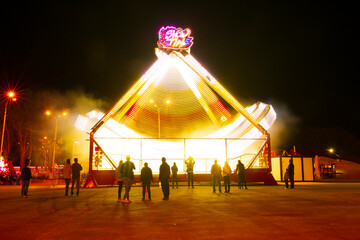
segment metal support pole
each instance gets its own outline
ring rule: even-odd
[[[94,132],[92,132],[94,131],[90,132],[90,147],[89,152],[90,150],[89,155],[89,174],[92,174],[93,171],[92,166],[93,157],[94,145]]]
[[[2,132],[1,143],[0,152],[0,156],[3,156],[3,144],[5,129],[6,123],[7,111],[8,101],[6,101],[5,105],[4,114],[3,125]]]
[[[55,162],[56,148],[57,133],[58,125],[58,117],[54,118],[56,119],[55,126],[54,138],[53,147],[52,165],[52,174],[54,177],[53,173],[54,175],[54,166]]]
[[[185,167],[186,155],[186,140],[184,137],[184,158],[183,165],[183,169],[185,169],[186,165]]]
[[[271,160],[271,150],[270,139],[270,135],[271,134],[267,133],[267,141],[266,139],[267,143],[268,157],[267,162],[268,160],[268,165],[270,172],[272,171]]]
[[[228,158],[227,153],[227,140],[225,137],[225,160],[226,162]]]
[[[143,150],[142,145],[142,137],[140,140],[140,163],[139,161],[140,169],[138,170],[142,169],[143,165],[143,161],[142,150]]]
[[[158,136],[160,140],[161,136],[161,132],[160,127],[161,127],[160,118],[160,108],[158,107],[157,106],[158,110]]]

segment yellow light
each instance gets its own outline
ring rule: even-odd
[[[44,113],[48,116],[50,116],[51,115],[51,111],[47,111]]]
[[[149,100],[150,103],[154,103],[153,102],[152,98],[151,100]]]
[[[333,147],[332,149],[331,147],[328,151],[331,153],[335,152],[334,151]]]
[[[169,104],[171,103],[171,100],[167,100],[166,103]]]
[[[67,116],[67,112],[63,112],[62,115],[63,116]]]
[[[12,98],[16,95],[15,94],[13,91],[9,91],[11,92],[8,92],[8,96],[11,98]]]

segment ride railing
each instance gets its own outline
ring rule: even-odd
[[[195,160],[194,173],[209,173],[215,159],[222,167],[227,160],[231,168],[235,169],[239,159],[241,160],[247,168],[267,168],[268,165],[264,155],[264,146],[267,140],[266,138],[259,138],[255,139],[245,138],[185,138],[170,139],[130,138],[96,138],[93,157],[92,170],[110,170],[115,169],[118,165],[120,160],[126,161],[126,156],[129,155],[136,168],[135,172],[139,173],[146,161],[154,173],[158,173],[162,157],[167,158],[167,162],[171,167],[175,163],[180,174],[186,172],[186,166],[185,162],[190,156]]]

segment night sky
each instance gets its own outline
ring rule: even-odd
[[[65,91],[71,89],[81,89],[113,104],[122,96],[156,59],[154,51],[159,27],[169,25],[191,29],[195,41],[190,53],[245,106],[258,101],[273,104],[274,108],[288,109],[290,115],[299,120],[297,127],[335,127],[343,129],[360,138],[358,124],[360,120],[358,89],[355,85],[359,78],[355,68],[359,66],[356,36],[358,27],[355,6],[343,3],[330,4],[326,1],[241,1],[235,5],[222,0],[214,4],[209,1],[167,2],[155,1],[145,4],[140,1],[125,4],[120,1],[86,1],[79,3],[64,3],[60,1],[32,1],[25,4],[19,2],[4,4],[0,10],[0,77],[2,84],[7,81],[18,83],[25,88]]]

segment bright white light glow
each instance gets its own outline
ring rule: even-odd
[[[106,115],[94,110],[85,116],[79,116],[75,126],[85,132],[90,132],[93,125],[102,122],[93,137],[116,166],[120,160],[125,160],[125,155],[130,155],[139,173],[144,163],[148,162],[154,173],[158,172],[162,157],[166,157],[170,165],[176,161],[180,173],[184,171],[184,160],[191,156],[195,159],[194,172],[203,173],[209,172],[215,158],[222,166],[227,158],[233,170],[239,158],[247,167],[264,167],[266,164],[260,153],[266,139],[263,133],[269,129],[276,119],[276,114],[271,105],[259,102],[246,108],[242,107],[207,71],[189,54],[185,57],[176,52],[171,52],[169,55],[157,49],[156,53],[159,59],[155,63],[144,75],[119,101]],[[102,170],[113,169],[111,164],[104,158],[101,166],[94,170]],[[232,109],[228,109],[221,101],[219,95],[223,98]],[[159,127],[161,131],[161,139],[157,139]],[[257,155],[259,159],[252,159]]]

